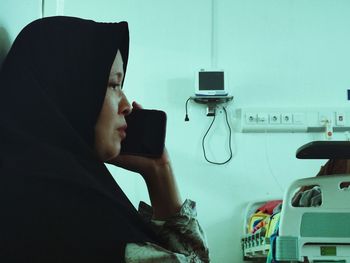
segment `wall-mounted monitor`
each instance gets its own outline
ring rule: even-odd
[[[202,69],[197,72],[196,71],[195,84],[195,94],[199,96],[224,96],[228,95],[228,93],[226,89],[227,87],[227,81],[225,77],[225,72],[222,70],[216,70]]]

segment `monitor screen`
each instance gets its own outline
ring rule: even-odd
[[[224,72],[222,71],[202,71],[204,72],[199,72],[199,86],[199,90],[224,90]]]

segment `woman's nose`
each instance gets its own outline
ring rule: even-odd
[[[123,92],[122,98],[119,105],[119,113],[124,115],[125,116],[131,113],[131,105],[126,97],[124,93]]]

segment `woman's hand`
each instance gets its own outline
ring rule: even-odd
[[[143,176],[146,182],[148,178],[157,172],[157,170],[161,169],[166,166],[170,166],[170,161],[166,149],[164,149],[163,155],[159,158],[151,158],[133,155],[120,155],[113,159],[107,162],[109,163],[128,170],[138,173]]]
[[[149,175],[154,173],[158,168],[163,166],[170,165],[169,157],[166,148],[160,158],[149,158],[141,156],[131,155],[119,155],[115,158],[108,161],[108,163],[118,166],[123,168],[140,174],[146,179]],[[132,105],[134,110],[143,109],[141,105],[133,101]]]
[[[159,219],[164,219],[171,216],[177,212],[178,212],[181,207],[182,203],[171,166],[169,157],[166,148],[160,158],[150,158],[132,155],[120,155],[107,162],[109,163],[140,174],[141,174],[145,181],[146,182],[150,198],[154,212],[154,218]],[[142,109],[141,105],[133,101],[133,109]]]

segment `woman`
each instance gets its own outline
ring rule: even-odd
[[[129,36],[127,23],[102,23],[70,17],[52,17],[34,21],[23,29],[15,41],[3,65],[0,75],[0,190],[0,262],[209,262],[208,251],[204,235],[196,219],[195,204],[187,199],[183,205],[180,199],[167,153],[157,160],[133,156],[119,156],[121,142],[125,137],[125,115],[130,113],[131,107],[121,88],[123,83],[128,57]],[[148,187],[154,215],[147,206],[137,212],[105,167],[104,161],[140,173],[143,177]],[[133,107],[141,108],[135,101]]]

